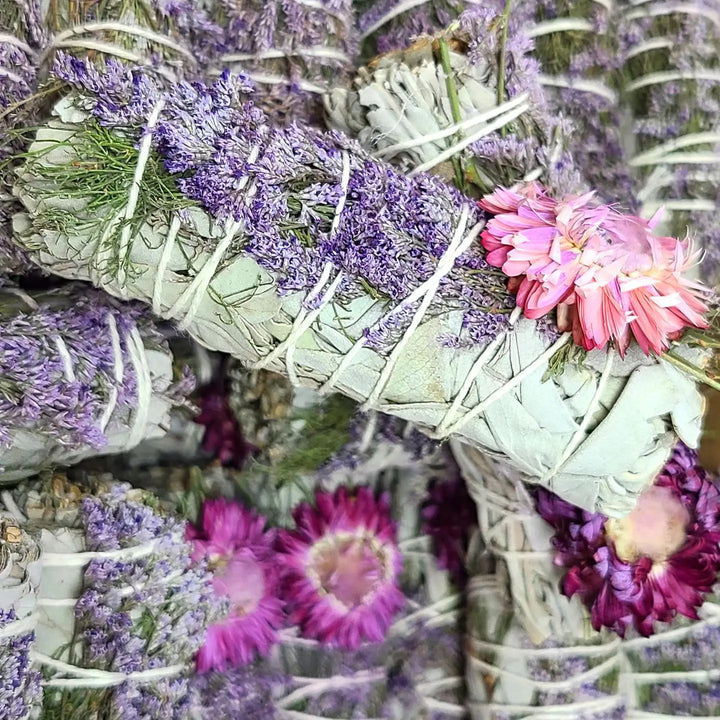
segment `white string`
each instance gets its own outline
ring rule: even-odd
[[[22,79],[19,75],[8,69],[0,65],[0,76],[8,78],[11,82],[16,83],[22,83]]]
[[[0,32],[0,43],[6,43],[14,45],[22,50],[27,54],[34,57],[36,54],[32,47],[25,42],[13,35],[5,32]]]
[[[471,664],[476,665],[484,672],[492,675],[506,677],[512,680],[518,680],[528,683],[541,690],[558,692],[564,690],[570,690],[591,680],[599,679],[617,666],[620,661],[620,656],[616,655],[581,673],[577,673],[568,678],[560,680],[540,680],[514,672],[508,669],[494,665],[474,656],[468,656]]]
[[[71,383],[77,382],[73,367],[73,362],[68,349],[62,337],[58,335],[51,336],[52,337],[63,365],[63,369],[66,380]]]
[[[379,416],[375,410],[370,410],[367,414],[367,420],[358,449],[359,453],[365,453],[369,449],[377,427]]]
[[[121,287],[125,285],[125,271],[123,262],[129,246],[132,229],[131,221],[134,216],[139,196],[142,180],[150,155],[152,144],[152,133],[159,119],[160,114],[166,102],[161,98],[154,106],[147,120],[143,137],[139,149],[137,161],[124,212],[124,219],[125,223],[121,231],[118,250],[119,263],[118,267],[117,280]]]
[[[311,46],[307,47],[294,47],[286,49],[271,49],[257,53],[232,53],[221,56],[220,60],[221,64],[227,63],[268,60],[273,59],[279,59],[297,56],[315,58],[337,60],[347,63],[351,63],[351,58],[344,52],[338,49],[321,46]]]
[[[595,27],[591,21],[583,18],[573,17],[559,17],[554,19],[541,22],[524,30],[524,34],[531,39],[558,32],[577,31],[582,31],[595,32]]]
[[[521,93],[513,98],[482,113],[472,115],[461,122],[455,123],[435,132],[419,136],[378,149],[372,153],[377,157],[383,157],[422,145],[434,142],[456,134],[468,128],[496,117],[524,103],[528,98],[528,93]]]
[[[43,681],[43,687],[80,688],[93,688],[112,687],[129,681],[144,684],[179,675],[187,670],[187,666],[183,664],[172,665],[165,667],[128,673],[114,672],[76,666],[53,658],[37,651],[31,649],[30,656],[33,661],[62,673],[76,676],[72,678],[55,678]]]
[[[292,386],[300,385],[295,369],[293,358],[297,342],[316,319],[331,300],[344,277],[344,273],[339,271],[316,307],[310,311],[306,310],[306,306],[315,299],[328,280],[334,267],[331,262],[327,262],[324,267],[319,280],[307,295],[299,312],[293,322],[290,332],[286,338],[269,353],[253,365],[253,369],[261,369],[267,366],[284,353],[286,353],[285,361],[287,374]],[[347,151],[342,151],[342,170],[340,192],[328,236],[331,240],[337,231],[346,202],[349,188],[350,174],[350,159]]]
[[[115,383],[110,389],[110,396],[100,421],[100,431],[104,432],[111,418],[116,406],[119,394],[118,387],[122,384],[124,376],[124,367],[120,339],[115,318],[113,313],[108,313],[107,318],[108,325],[113,355],[113,371]]]
[[[402,0],[378,20],[363,31],[360,36],[361,41],[365,39],[381,27],[391,21],[391,20],[407,11],[420,6],[429,2],[431,0]],[[481,0],[466,0],[466,5],[470,5],[481,4]]]
[[[430,605],[424,606],[410,614],[403,617],[394,622],[390,627],[388,631],[389,636],[403,635],[409,632],[412,624],[425,618],[434,619],[455,611],[460,606],[462,599],[461,594],[452,594],[440,599]]]
[[[38,619],[37,614],[33,613],[21,619],[12,621],[0,629],[0,639],[14,637],[34,631],[37,625]]]
[[[257,83],[271,85],[297,85],[300,89],[317,94],[324,94],[328,88],[302,79],[294,80],[286,76],[269,74],[253,71],[244,71],[247,76]],[[220,75],[222,71],[218,70],[214,70],[209,73],[214,76]]]
[[[597,95],[606,99],[613,104],[617,104],[618,100],[618,96],[616,92],[600,81],[592,80],[578,80],[561,75],[550,76],[541,73],[539,77],[540,84],[544,86],[564,88],[585,92]]]
[[[654,634],[649,637],[640,637],[623,640],[623,646],[624,649],[663,643],[669,640],[685,639],[686,637],[702,630],[702,627],[720,625],[720,609],[713,603],[705,603],[701,608],[701,612],[707,612],[710,616],[703,619],[699,622],[692,623],[684,626]]]
[[[510,713],[526,713],[522,720],[528,720],[532,718],[545,718],[554,720],[559,717],[567,717],[571,720],[577,720],[581,717],[583,712],[595,710],[599,711],[611,709],[618,706],[620,699],[616,696],[606,696],[595,699],[562,705],[553,705],[537,706],[514,704],[508,704],[488,702],[469,702],[468,707],[477,713],[474,717],[496,718],[495,712]]]
[[[0,497],[7,510],[12,516],[16,520],[21,523],[27,522],[27,518],[24,513],[20,509],[9,490],[4,490],[0,493]]]
[[[675,13],[701,16],[710,21],[716,25],[720,25],[720,13],[702,5],[677,2],[670,2],[666,3],[658,3],[648,8],[640,8],[630,11],[625,14],[625,19],[629,21],[651,17],[656,17]]]
[[[500,116],[494,121],[489,123],[470,135],[460,140],[437,155],[412,169],[407,175],[411,177],[428,170],[432,168],[457,154],[473,143],[510,123],[531,108],[528,103],[523,103],[518,107]]]
[[[523,381],[526,377],[534,372],[548,360],[571,339],[571,333],[565,333],[532,362],[485,398],[477,405],[447,427],[446,435],[450,435],[457,432],[471,420],[478,416],[482,411],[512,390]]]
[[[155,276],[153,287],[152,305],[153,311],[156,315],[162,315],[162,298],[165,276],[172,254],[175,245],[175,241],[181,226],[181,221],[178,215],[174,214],[165,239],[160,259]]]
[[[673,682],[674,681],[686,681],[703,683],[720,680],[720,668],[711,668],[707,669],[699,670],[653,672],[649,671],[645,672],[629,672],[625,674],[639,684],[650,684],[659,681]]]
[[[292,704],[328,691],[344,689],[356,685],[363,685],[386,680],[386,672],[383,668],[376,670],[367,670],[359,671],[351,675],[336,675],[329,678],[322,678],[302,687],[298,688],[282,698],[279,703],[280,708],[286,708]]]
[[[41,61],[45,60],[50,52],[55,48],[69,46],[63,42],[75,36],[98,31],[108,30],[141,37],[157,44],[163,45],[183,55],[194,62],[196,58],[191,51],[175,42],[168,37],[141,26],[135,25],[126,25],[122,23],[112,21],[110,22],[90,22],[67,29],[54,36],[42,54]],[[70,43],[70,47],[74,46]]]
[[[439,436],[443,436],[447,434],[447,428],[459,410],[471,387],[482,370],[487,364],[487,358],[495,352],[502,342],[507,334],[507,332],[503,332],[490,342],[478,357],[465,379],[462,385],[435,431]],[[522,309],[518,306],[513,311],[509,320],[509,327],[513,327],[522,313]]]
[[[474,648],[488,651],[492,653],[501,653],[521,657],[544,658],[551,659],[561,657],[581,656],[585,658],[600,656],[616,652],[621,647],[621,640],[617,635],[609,642],[602,644],[568,646],[548,647],[538,647],[524,648],[504,645],[483,640],[472,636],[468,638]]]
[[[137,327],[133,327],[128,338],[128,353],[135,370],[137,393],[137,404],[133,412],[132,424],[126,445],[126,450],[131,450],[142,441],[146,433],[150,408],[153,396],[152,378],[143,341]]]
[[[469,211],[468,206],[464,205],[462,210],[458,224],[446,251],[441,257],[418,307],[410,323],[388,357],[385,365],[367,400],[361,405],[362,409],[369,409],[376,403],[386,386],[403,350],[422,321],[439,288],[441,282],[454,267],[457,258],[465,252],[475,240],[484,223],[477,223],[463,239],[463,234],[468,221]]]
[[[663,162],[668,162],[668,156],[678,150],[701,144],[720,143],[720,132],[714,131],[707,131],[684,135],[659,144],[648,150],[635,155],[630,161],[630,165],[636,167],[655,164]]]
[[[588,426],[592,422],[594,413],[600,407],[601,399],[611,375],[615,352],[611,347],[607,351],[604,367],[595,392],[589,404],[581,422],[565,449],[553,468],[545,472],[539,481],[540,485],[546,485],[559,471],[584,440]]]
[[[643,203],[643,211],[645,214],[652,215],[658,210],[662,208],[670,212],[678,211],[697,212],[695,211],[706,212],[713,212],[716,208],[715,202],[707,199],[698,198],[696,199],[659,200],[648,201]]]
[[[62,41],[55,44],[55,49],[73,48],[96,51],[122,59],[127,60],[135,64],[141,65],[145,64],[144,59],[141,55],[131,51],[123,49],[109,43],[98,41],[78,39],[74,41]]]
[[[672,39],[663,37],[658,37],[656,38],[648,39],[631,48],[626,51],[625,56],[626,60],[637,56],[644,53],[659,49],[672,48],[675,43]]]
[[[626,85],[626,91],[631,92],[652,85],[678,81],[679,80],[706,80],[716,82],[720,82],[720,71],[706,68],[696,68],[689,70],[680,70],[660,71],[647,74],[631,82]]]
[[[82,567],[95,560],[134,560],[146,557],[154,553],[157,548],[157,540],[135,546],[106,551],[59,552],[44,552],[42,556],[43,567]]]

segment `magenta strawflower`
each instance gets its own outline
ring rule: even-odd
[[[540,184],[532,182],[521,186],[517,192],[500,189],[480,200],[480,207],[494,215],[482,235],[488,263],[501,268],[512,279],[510,288],[517,292],[516,301],[529,318],[539,318],[558,306],[558,325],[562,330],[572,328],[576,342],[587,349],[602,348],[613,340],[622,354],[633,335],[646,354],[663,352],[674,338],[686,327],[707,328],[703,313],[708,309],[701,299],[702,285],[682,276],[696,260],[690,245],[671,237],[656,236],[652,232],[658,216],[648,222],[636,216],[622,214],[611,206],[598,204],[591,193],[558,201],[550,197]]]
[[[275,545],[275,531],[265,529],[265,518],[247,509],[239,503],[222,498],[207,500],[203,507],[200,527],[188,526],[187,537],[194,545],[193,558],[197,560],[205,558],[214,574],[213,587],[218,594],[230,599],[230,613],[226,619],[209,627],[206,643],[197,654],[198,671],[223,670],[230,666],[244,665],[252,661],[256,655],[266,655],[278,638],[276,631],[283,623],[283,605],[278,596],[279,572]]]
[[[680,444],[653,485],[642,494],[634,511],[623,519],[613,519],[575,507],[544,489],[536,490],[536,506],[541,516],[555,528],[554,545],[558,552],[555,563],[568,569],[562,581],[563,593],[570,597],[577,594],[591,611],[592,623],[596,630],[605,625],[622,636],[632,624],[644,636],[653,634],[655,621],[670,622],[677,613],[697,620],[697,608],[704,602],[704,594],[711,591],[720,570],[720,485],[697,464],[697,454]]]
[[[384,496],[377,500],[369,488],[350,490],[343,487],[332,493],[316,492],[315,506],[303,502],[294,509],[295,529],[283,532],[279,537],[280,557],[285,572],[284,595],[293,622],[299,625],[302,634],[332,646],[350,649],[358,648],[364,641],[380,642],[384,639],[393,617],[404,605],[404,597],[398,586],[402,560],[396,539],[395,525],[390,516],[388,498]]]

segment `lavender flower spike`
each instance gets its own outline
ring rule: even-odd
[[[36,542],[20,527],[15,519],[3,513],[0,517],[0,706],[4,720],[30,720],[37,717],[41,699],[40,674],[31,662],[30,653],[35,640],[35,627],[38,621],[37,597],[40,578],[40,550]]]
[[[503,278],[489,270],[478,236],[485,221],[476,204],[436,179],[422,174],[409,179],[370,157],[345,137],[292,127],[274,128],[257,108],[243,101],[251,90],[244,79],[225,74],[212,86],[181,83],[162,95],[148,77],[125,71],[89,93],[82,71],[73,78],[86,95],[65,98],[56,108],[57,118],[40,130],[14,190],[28,211],[14,217],[17,238],[47,270],[68,277],[88,279],[117,296],[145,300],[160,316],[177,319],[200,343],[259,367],[286,372],[293,383],[338,390],[373,408],[411,420],[438,438],[452,435],[505,458],[510,465],[577,505],[615,515],[625,514],[662,465],[679,435],[690,445],[696,445],[703,403],[692,382],[675,368],[631,348],[623,360],[611,351],[591,351],[582,365],[569,361],[569,335],[551,336],[515,312]],[[100,172],[108,192],[92,194]]]
[[[0,291],[0,485],[31,475],[44,467],[59,464],[71,464],[91,455],[119,452],[135,446],[144,438],[161,436],[171,406],[175,403],[170,390],[172,379],[172,358],[166,344],[139,305],[125,306],[102,294],[77,285],[70,285],[61,289],[31,294],[10,286]]]

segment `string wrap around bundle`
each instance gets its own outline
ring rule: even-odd
[[[496,574],[471,577],[468,594],[466,656],[466,676],[473,720],[488,720],[500,717],[566,718],[593,717],[593,713],[609,713],[625,705],[618,678],[622,666],[621,643],[618,637],[595,632],[590,628],[589,617],[577,598],[569,600],[560,593],[559,572],[552,562],[551,530],[534,509],[521,475],[471,448],[453,441],[452,447],[477,507],[480,537],[496,563]]]
[[[456,437],[505,459],[512,467],[577,505],[612,516],[625,514],[660,468],[679,436],[691,446],[697,445],[703,402],[692,381],[672,366],[631,348],[623,360],[601,351],[590,352],[582,365],[569,362],[550,370],[571,340],[569,335],[553,336],[506,307],[497,308],[500,321],[495,337],[482,342],[464,340],[464,326],[474,307],[448,294],[448,284],[455,281],[470,259],[484,257],[477,238],[483,227],[477,208],[441,184],[401,177],[353,147],[339,147],[324,160],[324,181],[335,205],[322,241],[330,249],[355,227],[358,195],[349,191],[366,167],[382,173],[386,180],[426,199],[449,226],[427,276],[406,279],[407,291],[394,300],[364,288],[356,270],[330,255],[317,265],[317,276],[302,290],[286,291],[275,271],[243,249],[257,229],[247,219],[216,222],[199,205],[185,210],[181,219],[159,207],[140,219],[133,204],[150,163],[162,162],[149,148],[156,123],[163,117],[162,99],[152,108],[124,206],[111,212],[125,221],[113,253],[108,252],[107,224],[96,217],[86,218],[74,234],[72,249],[61,231],[43,225],[43,213],[56,203],[56,184],[43,179],[43,170],[70,164],[81,150],[75,146],[79,109],[68,96],[55,109],[63,124],[54,121],[39,131],[15,190],[30,212],[14,216],[16,238],[34,248],[35,260],[60,276],[89,279],[113,295],[147,301],[160,316],[176,319],[205,347],[232,354],[249,365],[287,374],[295,384],[342,392],[362,402],[364,408],[400,416],[435,438]],[[234,180],[239,217],[251,215],[267,188],[254,179],[263,166],[265,144],[254,142],[243,159],[245,175]],[[402,207],[389,204],[380,213],[387,238],[409,232],[400,228]],[[283,130],[268,130],[267,143]]]

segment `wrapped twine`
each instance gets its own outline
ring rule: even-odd
[[[30,657],[38,620],[37,601],[41,562],[39,546],[18,524],[11,516],[4,514],[0,518],[0,706],[4,720],[30,720],[37,717],[41,702],[40,674],[32,665]]]
[[[481,539],[498,566],[494,575],[478,574],[471,578],[468,590],[466,657],[466,670],[471,716],[480,720],[515,720],[521,718],[608,718],[624,719],[624,702],[619,681],[622,662],[619,637],[593,631],[587,612],[577,598],[569,600],[560,593],[560,574],[552,562],[551,529],[536,512],[520,475],[465,445],[453,441],[453,449],[477,506]]]
[[[664,361],[630,352],[623,361],[612,350],[591,352],[582,366],[561,362],[552,372],[571,336],[540,332],[536,323],[510,312],[511,301],[500,277],[483,273],[484,258],[476,239],[483,226],[475,204],[428,176],[406,179],[335,136],[268,126],[260,115],[224,95],[227,79],[210,89],[177,87],[181,97],[158,98],[145,125],[149,129],[135,153],[135,169],[124,166],[127,198],[120,208],[94,207],[68,197],[57,183],[71,164],[81,162],[86,181],[105,164],[83,143],[94,123],[66,98],[56,109],[59,119],[40,131],[15,190],[30,212],[15,217],[16,235],[41,265],[62,276],[89,279],[112,294],[146,300],[160,316],[176,319],[203,345],[234,355],[252,366],[285,372],[293,383],[341,391],[371,407],[412,421],[438,439],[454,435],[494,453],[503,454],[513,466],[578,505],[616,515],[629,511],[637,494],[657,472],[675,442],[676,431],[690,445],[696,444],[702,401],[688,378]],[[212,194],[221,214],[234,206],[235,219],[215,220],[196,203],[175,194],[170,206],[142,203],[144,182],[169,181],[152,146],[156,126],[166,140],[164,152],[172,153],[173,136],[190,117],[176,114],[175,103],[197,109],[198,91],[221,113],[234,112],[229,149],[246,167],[247,176]],[[294,189],[293,176],[317,179],[300,205],[306,209],[287,227]],[[356,256],[355,244],[364,237],[371,266]],[[73,226],[73,239],[48,211],[51,207]],[[226,182],[219,168],[211,171],[213,181]]]
[[[134,447],[144,438],[161,436],[170,409],[177,401],[173,395],[172,357],[164,341],[140,307],[123,306],[113,299],[77,286],[70,285],[60,289],[30,294],[16,288],[6,287],[1,291],[0,332],[0,369],[2,393],[0,400],[0,483],[8,483],[35,473],[41,468],[58,464],[73,464],[90,455],[120,452]]]

